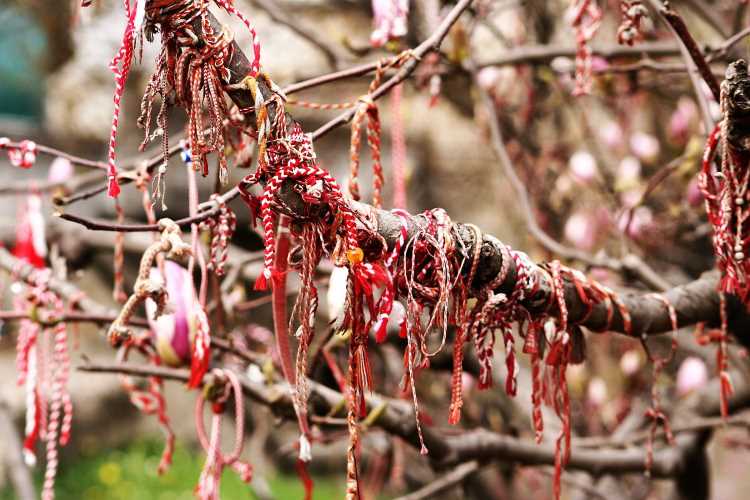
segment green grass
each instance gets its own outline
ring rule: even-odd
[[[138,441],[124,448],[104,451],[78,457],[73,461],[62,462],[56,485],[56,499],[61,500],[133,500],[190,500],[194,498],[193,491],[203,464],[204,454],[181,446],[177,446],[172,467],[164,476],[158,476],[156,471],[161,451],[161,443],[154,441]],[[273,493],[277,499],[303,499],[303,488],[297,476],[282,474],[267,478]],[[221,484],[221,498],[239,500],[257,498],[232,470],[226,469]],[[343,478],[315,478],[314,498],[318,499],[343,498],[344,494]],[[16,498],[11,490],[0,491],[0,500],[10,500]],[[37,487],[40,488],[43,471],[36,470]]]

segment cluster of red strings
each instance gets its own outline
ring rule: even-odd
[[[69,442],[72,422],[72,401],[67,389],[70,367],[67,326],[62,320],[65,310],[64,301],[47,287],[49,276],[47,272],[39,272],[28,279],[34,284],[25,292],[16,296],[13,309],[29,314],[29,319],[22,320],[18,333],[16,366],[18,375],[17,383],[26,387],[26,422],[23,448],[24,458],[29,465],[36,463],[36,443],[39,438],[46,443],[46,464],[42,494],[43,500],[51,500],[54,496],[54,486],[58,465],[58,446],[64,446]],[[42,314],[46,321],[42,323]]]
[[[145,35],[150,39],[154,36],[156,22],[162,27],[162,47],[141,105],[142,113],[137,123],[147,132],[141,147],[161,135],[164,163],[160,166],[155,197],[163,198],[163,181],[168,157],[167,104],[169,96],[174,95],[176,103],[188,111],[188,135],[194,166],[207,176],[208,171],[207,154],[214,152],[218,155],[219,177],[223,183],[228,180],[226,149],[228,133],[225,121],[233,122],[223,94],[231,76],[226,63],[231,60],[233,35],[227,28],[217,31],[210,21],[208,10],[211,0],[150,0],[142,9],[127,0],[123,1],[128,20],[120,48],[110,65],[115,77],[114,111],[109,145],[108,194],[116,198],[120,191],[116,161],[116,143],[121,101],[134,56],[137,37]],[[216,4],[237,17],[248,27],[253,38],[254,59],[251,65],[251,76],[257,76],[260,69],[260,48],[257,35],[247,19],[234,8],[232,0],[217,0]],[[157,96],[161,99],[161,107],[157,116],[157,128],[152,134],[151,129],[153,103]],[[196,26],[200,28],[201,38],[196,35]]]
[[[30,140],[23,140],[16,144],[11,141],[8,137],[0,137],[0,151],[5,150],[7,151],[8,159],[13,166],[27,169],[32,167],[36,161],[37,151],[37,147],[36,143]]]
[[[734,391],[728,369],[727,353],[728,331],[726,294],[736,295],[746,307],[750,302],[750,261],[747,257],[750,238],[750,207],[748,207],[747,190],[750,179],[750,158],[747,153],[732,146],[728,140],[729,122],[729,106],[728,97],[730,82],[726,79],[721,86],[720,108],[724,116],[722,120],[709,135],[703,155],[699,183],[704,199],[708,220],[713,230],[713,246],[717,266],[721,272],[721,279],[719,283],[721,325],[714,335],[709,335],[710,342],[717,342],[717,368],[721,384],[721,413],[725,418],[728,414],[728,399]],[[718,146],[721,146],[720,167],[713,165]],[[743,72],[746,78],[747,72],[746,65]]]

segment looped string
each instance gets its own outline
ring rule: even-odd
[[[197,496],[203,500],[219,500],[219,484],[224,467],[232,467],[244,482],[249,483],[252,478],[252,466],[240,459],[244,444],[244,400],[240,383],[236,374],[232,370],[215,369],[211,372],[215,380],[212,390],[218,387],[219,393],[212,401],[212,412],[210,436],[206,432],[203,415],[206,401],[206,389],[200,393],[196,401],[195,414],[196,428],[199,441],[207,455],[195,492]],[[231,395],[235,400],[234,410],[235,440],[233,449],[228,455],[221,451],[221,416]]]
[[[175,438],[166,409],[166,401],[163,394],[163,382],[160,377],[152,376],[148,378],[148,388],[144,390],[139,388],[130,376],[121,373],[120,382],[133,405],[146,415],[156,415],[159,424],[165,436],[165,444],[157,471],[160,475],[165,473],[171,465],[175,446]],[[124,344],[117,350],[117,362],[122,363],[127,361],[131,349],[135,348],[152,363],[158,366],[161,362],[148,335],[134,337],[132,341]]]
[[[676,337],[678,329],[676,310],[667,297],[661,294],[649,294],[648,296],[660,301],[666,307],[672,328],[672,335],[670,349],[668,355],[661,357],[654,354],[649,347],[645,337],[642,338],[642,345],[653,365],[651,393],[651,406],[645,411],[645,416],[651,419],[646,449],[645,471],[647,476],[650,476],[653,459],[653,445],[657,429],[660,424],[663,426],[667,442],[671,445],[675,443],[668,416],[662,411],[660,395],[657,385],[660,374],[664,367],[673,360],[677,349],[677,342]]]

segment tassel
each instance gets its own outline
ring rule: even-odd
[[[192,346],[191,359],[191,369],[190,376],[187,387],[191,389],[200,387],[204,376],[208,369],[210,361],[210,338],[208,322],[205,313],[202,309],[198,309],[197,318],[198,326]]]
[[[268,290],[268,284],[271,280],[271,271],[266,267],[261,274],[257,278],[254,285],[254,290],[259,291],[264,291]]]

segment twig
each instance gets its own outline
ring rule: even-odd
[[[336,81],[359,76],[363,76],[376,70],[379,64],[377,60],[373,62],[364,64],[336,72],[326,74],[289,85],[283,88],[284,94],[289,95],[297,92]]]
[[[116,315],[98,314],[83,313],[74,311],[67,311],[61,315],[54,315],[44,316],[33,318],[29,313],[16,311],[0,311],[0,321],[8,322],[9,321],[17,321],[27,319],[33,319],[46,326],[53,326],[59,323],[88,323],[105,324],[110,323],[116,319]],[[147,328],[149,327],[148,321],[141,318],[130,318],[128,324],[135,326]]]
[[[707,84],[717,103],[720,99],[720,90],[719,85],[703,55],[695,40],[690,33],[682,17],[674,10],[666,4],[662,4],[659,0],[652,0],[652,4],[658,9],[658,11],[671,28],[680,41],[682,46],[686,49],[689,55],[703,79]]]
[[[325,56],[331,68],[338,68],[340,57],[337,50],[333,47],[323,38],[319,36],[314,30],[310,29],[296,17],[294,19],[274,0],[253,0],[251,1],[263,10],[267,12],[270,18],[277,23],[285,26],[293,32],[320,50]]]
[[[701,70],[696,64],[696,58],[682,38],[682,36],[687,36],[694,46],[695,43],[683,22],[681,25],[684,29],[681,35],[675,28],[665,14],[663,9],[658,8],[658,0],[652,0],[652,4],[656,6],[663,18],[667,20],[668,26],[670,30],[680,41],[680,49],[684,62],[688,69],[687,73],[697,101],[700,107],[705,134],[707,135],[713,128],[714,123],[712,118],[708,101],[701,88],[700,81],[696,72]],[[713,80],[713,74],[711,71],[711,77]],[[678,17],[681,22],[682,20]]]
[[[477,61],[476,65],[480,69],[484,67],[526,64],[546,64],[558,57],[566,57],[573,58],[576,54],[576,49],[573,45],[568,47],[555,44],[551,45],[527,45],[509,49],[497,58],[486,61]],[[653,57],[675,56],[679,54],[679,46],[673,43],[657,42],[646,42],[633,47],[614,44],[596,47],[592,47],[592,54],[606,59],[611,59],[623,57],[639,57],[646,55]]]
[[[409,494],[397,498],[396,500],[422,500],[434,497],[440,493],[449,488],[459,484],[479,469],[479,462],[474,460],[458,465],[449,472],[439,476],[436,480]]]
[[[680,425],[672,426],[671,430],[673,434],[706,430],[726,426],[734,426],[750,428],[750,419],[745,415],[736,415],[725,419],[721,417],[713,417],[697,419],[693,421]],[[582,437],[577,439],[577,446],[584,448],[619,447],[627,447],[636,445],[644,442],[648,440],[650,435],[650,430],[645,430],[621,439],[614,439],[608,436],[596,437]],[[661,437],[665,436],[664,428],[660,428],[656,433],[655,437]]]
[[[442,21],[436,31],[428,38],[411,51],[412,56],[397,73],[382,84],[369,96],[372,100],[376,100],[385,95],[394,87],[407,78],[416,68],[423,57],[430,52],[437,51],[451,28],[456,22],[464,11],[470,6],[473,0],[460,0],[451,10]],[[352,109],[341,114],[318,128],[312,135],[315,140],[341,125],[348,123],[354,116],[356,109]]]
[[[66,159],[72,163],[78,165],[91,168],[99,169],[99,170],[107,168],[107,164],[100,161],[90,160],[47,146],[39,144],[36,144],[36,152],[39,153],[55,157],[60,157]],[[20,143],[16,142],[10,142],[6,144],[7,149],[20,148]]]

